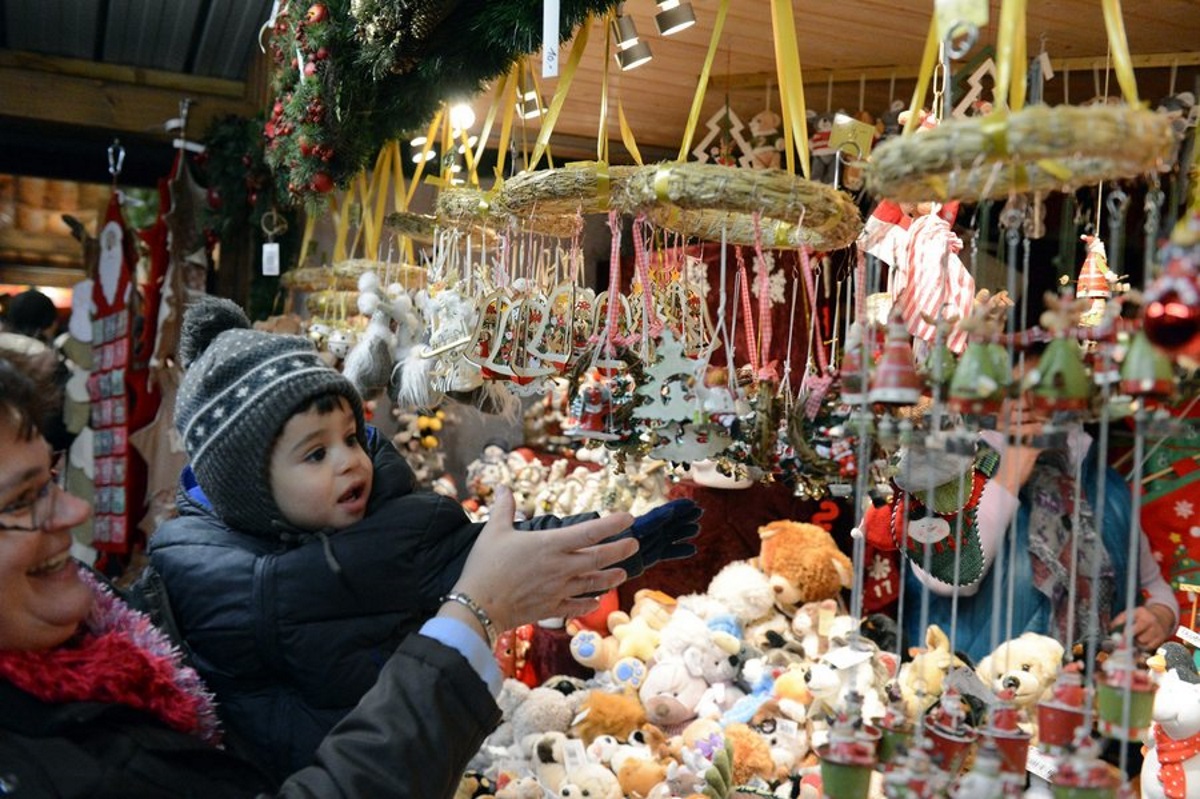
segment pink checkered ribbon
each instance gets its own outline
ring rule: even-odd
[[[750,364],[755,376],[759,370],[759,363],[757,341],[750,297],[750,289],[744,257],[741,247],[735,247],[736,262],[740,279],[742,312],[744,319],[744,328]]]
[[[649,254],[646,248],[642,228],[645,222],[645,215],[639,215],[633,226],[633,235],[635,254],[635,264],[642,289],[643,310],[645,323],[644,329],[652,339],[656,339],[662,331],[663,325],[655,314],[649,271]]]
[[[822,375],[828,372],[828,364],[823,344],[822,333],[819,326],[818,310],[816,304],[816,283],[810,257],[810,250],[806,247],[801,247],[800,252],[801,271],[804,278],[810,317],[814,330],[813,339],[817,364]]]
[[[610,276],[607,299],[605,337],[605,352],[610,357],[614,355],[614,345],[620,337],[618,322],[620,291],[620,259],[621,221],[619,213],[614,210],[610,210],[608,223],[611,231]]]
[[[763,255],[760,213],[756,211],[753,215],[754,243],[755,252],[761,266],[758,282],[759,294],[758,298],[759,312],[759,343],[762,364],[758,376],[763,379],[774,378],[773,370],[768,367],[770,359],[770,348],[773,331],[771,315],[770,278],[768,263]]]

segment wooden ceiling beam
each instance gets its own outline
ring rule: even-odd
[[[261,106],[249,96],[247,83],[48,56],[13,51],[0,51],[0,97],[21,98],[18,106],[5,109],[25,119],[144,135],[164,132],[164,122],[178,116],[180,101],[188,97],[194,101],[189,112],[189,136],[197,139],[214,120],[230,114],[252,116]]]
[[[872,81],[896,79],[901,80],[910,80],[917,77],[918,69],[914,66],[898,67],[871,67],[830,70],[824,69],[803,69],[805,84],[846,83],[864,80]],[[711,75],[708,87],[718,90],[732,90],[761,88],[778,81],[775,72],[756,72],[730,75]],[[1200,65],[1200,52],[1179,52],[1135,55],[1130,58],[1135,69],[1183,67]],[[1056,72],[1089,70],[1105,67],[1105,57],[1067,57],[1063,58],[1051,58],[1051,65]]]

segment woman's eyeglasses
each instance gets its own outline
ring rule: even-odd
[[[65,469],[62,468],[64,451],[53,453],[49,479],[31,494],[26,494],[4,508],[0,508],[0,531],[37,532],[44,531],[54,517],[56,498],[59,493],[65,490]]]

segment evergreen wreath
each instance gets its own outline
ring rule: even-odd
[[[274,100],[263,128],[267,160],[274,173],[280,196],[318,206],[321,196],[348,181],[372,160],[386,141],[427,124],[445,98],[478,95],[486,82],[506,73],[521,56],[537,51],[542,45],[540,5],[514,0],[284,0],[276,17],[270,41]],[[605,14],[617,0],[562,0],[559,39],[566,41],[591,13]]]

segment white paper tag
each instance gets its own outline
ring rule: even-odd
[[[583,767],[587,762],[587,756],[582,739],[567,739],[564,743],[564,764],[566,772],[569,773]]]
[[[544,0],[543,7],[543,49],[542,74],[543,78],[557,77],[559,73],[559,49],[560,7],[559,0]]]
[[[1027,762],[1027,771],[1049,782],[1057,770],[1058,766],[1056,759],[1044,753],[1035,746],[1030,746],[1028,751]]]
[[[786,739],[794,741],[798,738],[799,732],[799,725],[795,721],[788,719],[777,719],[776,724],[777,732]]]
[[[280,274],[279,253],[279,244],[276,242],[267,242],[263,244],[262,255],[262,274],[265,276],[277,276]]]
[[[1196,647],[1200,647],[1200,634],[1190,628],[1180,625],[1176,632],[1176,637]]]

